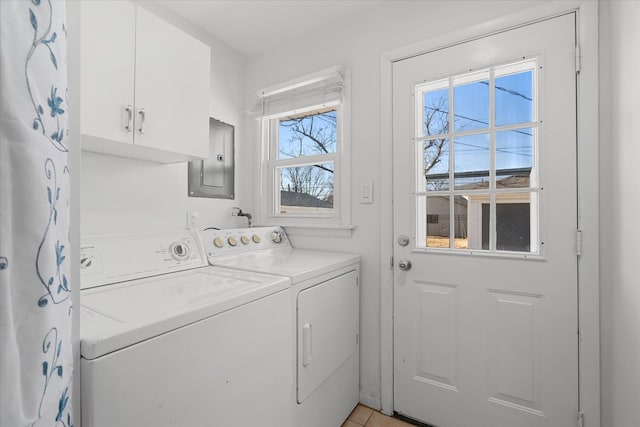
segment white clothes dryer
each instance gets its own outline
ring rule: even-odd
[[[293,373],[295,377],[295,398],[292,403],[294,426],[317,427],[339,426],[359,402],[359,255],[293,248],[282,227],[256,227],[247,229],[205,230],[202,234],[206,253],[211,265],[251,272],[266,273],[290,278],[292,286],[292,307],[295,316],[292,320],[295,342],[291,352],[294,358]]]
[[[276,427],[292,425],[290,406],[293,378],[290,367],[294,360],[289,349],[294,343],[290,325],[292,315],[290,281],[286,278],[208,266],[199,235],[186,231],[171,233],[88,238],[83,240],[81,251],[81,281],[80,312],[82,425],[86,427],[233,426],[263,425]]]

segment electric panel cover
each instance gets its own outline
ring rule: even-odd
[[[188,196],[193,197],[204,197],[234,199],[234,127],[210,117],[209,150],[209,157],[204,160],[188,162]]]

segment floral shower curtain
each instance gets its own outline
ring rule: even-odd
[[[72,426],[70,401],[73,365],[71,338],[71,284],[69,280],[69,190],[67,106],[67,83],[65,9],[65,0],[0,0],[0,427],[37,426]]]

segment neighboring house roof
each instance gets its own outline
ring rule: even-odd
[[[525,188],[529,187],[529,176],[520,176],[512,175],[502,178],[496,179],[496,188]],[[481,189],[488,189],[489,184],[486,180],[485,182],[481,182],[468,184],[456,187],[458,189],[474,190]]]
[[[500,179],[496,179],[496,188],[524,188],[529,187],[530,183],[529,175],[524,176],[520,175],[520,176],[513,175]]]
[[[511,169],[500,169],[496,170],[496,188],[524,188],[529,187],[529,179],[531,172],[531,168],[515,168]],[[489,170],[476,171],[456,173],[456,178],[472,178],[477,177],[486,178],[485,181],[456,186],[456,189],[474,190],[483,189],[488,189],[489,185]],[[444,174],[426,174],[427,179],[449,179],[449,173]]]
[[[465,196],[455,195],[454,197],[454,201],[455,203],[463,206],[467,206],[468,202],[467,198],[463,197]]]
[[[301,193],[283,190],[281,193],[281,197],[280,201],[281,205],[286,206],[314,207],[321,208],[333,208],[333,204],[328,201],[319,199],[315,197],[305,193]]]

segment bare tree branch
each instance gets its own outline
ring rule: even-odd
[[[288,129],[288,140],[279,147],[280,153],[287,157],[294,158],[313,155],[333,153],[337,142],[336,131],[337,123],[335,110],[312,114],[305,116],[292,118],[280,121],[280,127]],[[283,176],[281,180],[281,190],[308,194],[322,200],[330,200],[333,196],[333,179],[334,169],[329,165],[319,164],[287,168],[283,170]]]

